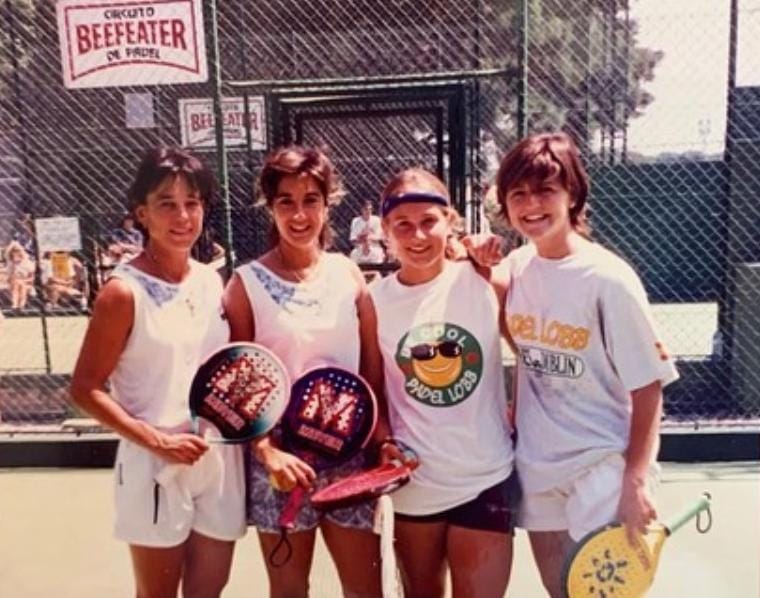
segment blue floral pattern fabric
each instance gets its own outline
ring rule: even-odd
[[[140,283],[154,302],[159,306],[172,300],[176,297],[180,290],[178,285],[164,282],[144,274],[139,270],[128,265],[121,266],[130,272],[133,278]]]
[[[280,533],[278,519],[288,500],[289,494],[274,490],[269,482],[267,472],[261,464],[252,458],[248,471],[249,488],[248,497],[248,523],[255,526],[259,531],[269,533]],[[372,500],[323,512],[315,508],[307,498],[302,505],[295,520],[293,531],[298,532],[315,528],[323,517],[342,527],[366,530],[373,530],[376,500]],[[364,454],[360,454],[347,462],[332,468],[318,472],[314,487],[319,489],[339,479],[344,478],[366,467],[366,458]]]
[[[312,309],[319,306],[318,300],[312,297],[305,298],[299,297],[297,292],[298,288],[297,284],[289,284],[281,280],[275,276],[268,270],[260,266],[255,262],[251,262],[249,266],[272,299],[286,311],[293,311],[290,307],[299,306],[302,310],[303,308]]]

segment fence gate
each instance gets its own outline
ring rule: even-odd
[[[377,202],[381,190],[392,175],[405,167],[420,166],[438,174],[449,187],[454,205],[464,216],[467,174],[467,126],[465,116],[467,90],[464,84],[444,84],[398,88],[385,87],[376,89],[341,89],[324,92],[277,92],[268,95],[271,127],[271,146],[293,143],[322,147],[328,152],[343,180],[348,194],[331,215],[336,234],[336,250],[350,251],[349,232],[351,219],[359,213],[362,203],[368,199]]]

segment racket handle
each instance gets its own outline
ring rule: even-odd
[[[675,516],[664,525],[669,536],[680,528],[686,523],[701,512],[705,510],[709,509],[711,497],[708,493],[704,493],[700,499],[680,513]]]
[[[171,481],[185,468],[193,467],[189,465],[178,463],[171,463],[166,465],[154,476],[154,480],[161,485],[164,486]],[[208,429],[201,435],[199,432],[197,424],[197,420],[193,421],[194,429],[194,433],[201,436],[205,442],[215,443],[215,438],[210,437],[210,432]],[[208,453],[206,452],[200,457],[202,458]]]
[[[296,519],[301,507],[307,491],[302,486],[297,485],[291,492],[285,505],[280,515],[278,523],[281,529],[286,530],[293,529]]]

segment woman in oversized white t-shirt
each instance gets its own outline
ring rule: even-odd
[[[657,516],[649,489],[657,452],[663,386],[677,378],[676,370],[654,328],[645,291],[637,275],[625,261],[588,239],[585,221],[588,180],[574,143],[565,133],[550,133],[526,137],[503,158],[497,177],[498,201],[515,230],[531,241],[508,256],[505,263],[509,284],[506,311],[509,332],[517,350],[516,423],[518,435],[515,458],[524,493],[519,524],[528,530],[533,551],[545,588],[553,598],[564,595],[560,581],[561,568],[574,544],[594,528],[618,519],[630,529],[642,529]]]
[[[513,470],[513,457],[501,360],[499,327],[500,305],[496,292],[468,261],[454,262],[446,259],[447,242],[455,217],[445,185],[432,174],[419,168],[400,172],[387,185],[382,196],[383,227],[401,265],[398,272],[374,283],[370,288],[378,319],[378,338],[383,358],[386,394],[393,440],[412,449],[420,461],[408,484],[392,494],[396,523],[396,547],[406,596],[435,598],[444,595],[446,569],[450,569],[453,597],[503,597],[509,580],[512,555],[512,536],[518,492]]]
[[[328,210],[341,191],[332,163],[322,152],[311,148],[292,146],[276,150],[267,157],[259,178],[260,193],[273,218],[273,247],[261,257],[236,269],[224,297],[233,340],[252,340],[273,350],[283,361],[293,381],[313,367],[331,365],[362,373],[376,390],[381,389],[379,355],[376,344],[374,312],[361,271],[345,256],[325,251],[329,235]],[[293,555],[279,567],[266,562],[272,596],[306,596],[317,527],[320,531],[337,568],[344,596],[381,596],[378,537],[373,532],[373,501],[322,513],[305,501],[288,536]],[[249,522],[256,526],[264,554],[269,556],[280,541],[279,518],[289,494],[273,488],[270,479],[283,491],[292,488],[296,483],[308,488],[321,485],[333,476],[353,474],[365,466],[365,454],[317,475],[310,465],[279,447],[277,429],[270,435],[254,443],[248,471],[249,499]],[[386,435],[382,423],[376,434]]]
[[[190,258],[190,250],[201,233],[204,215],[213,195],[213,174],[199,159],[177,148],[157,148],[146,153],[129,192],[130,206],[148,236],[145,248],[134,260],[118,267],[99,293],[72,379],[71,396],[80,407],[121,436],[115,467],[116,537],[129,543],[138,596],[176,596],[180,585],[185,596],[220,596],[229,576],[235,540],[245,534],[243,461],[240,446],[210,446],[191,431],[188,402],[191,380],[205,355],[228,341],[229,329],[222,315],[222,282],[213,269]],[[169,463],[192,465],[161,485],[155,476]]]

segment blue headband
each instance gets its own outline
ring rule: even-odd
[[[388,196],[384,199],[381,206],[381,215],[385,218],[394,208],[403,203],[432,203],[447,207],[449,206],[449,200],[442,195],[432,192],[411,192]]]

